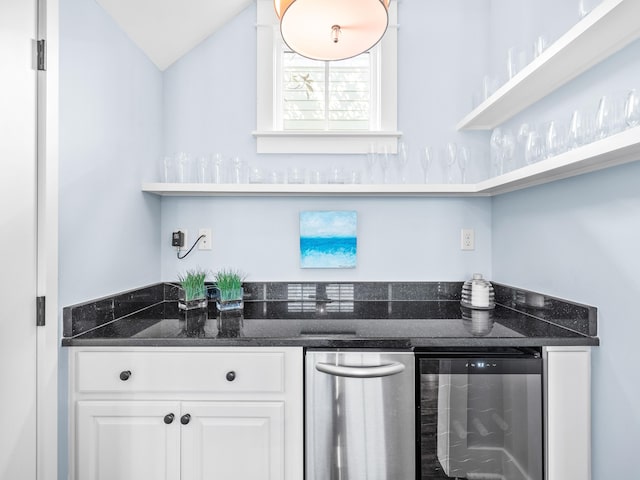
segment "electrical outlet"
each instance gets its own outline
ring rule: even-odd
[[[199,250],[212,250],[212,228],[199,228],[199,237],[205,235],[199,242],[198,247]]]
[[[188,237],[187,230],[182,228],[177,228],[173,231],[175,232],[179,231],[183,233],[183,246],[181,247],[173,247],[179,250],[185,250],[189,248]]]
[[[475,250],[475,235],[473,229],[461,229],[461,250]]]

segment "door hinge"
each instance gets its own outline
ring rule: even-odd
[[[36,298],[36,304],[37,308],[36,315],[36,326],[45,326],[45,296],[40,296]]]
[[[46,40],[37,40],[37,71],[46,71]]]

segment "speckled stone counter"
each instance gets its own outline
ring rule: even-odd
[[[177,312],[177,285],[163,283],[64,308],[64,329],[63,346],[301,346],[323,348],[383,348],[404,349],[436,347],[561,346],[598,346],[596,308],[494,283],[497,304],[494,310],[472,310],[460,306],[461,282],[388,283],[384,282],[360,283],[245,283],[245,306],[242,313],[221,313],[216,310],[214,300],[209,302],[208,321],[188,325]]]

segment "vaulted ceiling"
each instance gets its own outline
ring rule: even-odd
[[[160,70],[164,70],[186,53],[213,33],[250,4],[254,0],[96,0],[114,19],[126,33],[146,54]]]

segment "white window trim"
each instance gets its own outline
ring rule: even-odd
[[[381,86],[379,99],[380,117],[379,129],[366,131],[350,132],[310,131],[285,131],[276,129],[277,121],[274,105],[274,100],[277,93],[274,71],[278,63],[275,44],[280,38],[279,23],[273,7],[273,0],[257,0],[257,130],[251,133],[256,137],[257,153],[268,153],[305,154],[309,153],[346,154],[366,154],[374,142],[381,150],[384,146],[390,152],[396,152],[397,140],[401,135],[397,128],[397,1],[391,1],[389,8],[389,26],[379,46],[381,61],[384,68],[379,69]]]

